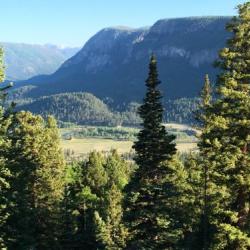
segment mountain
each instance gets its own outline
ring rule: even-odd
[[[10,43],[0,42],[0,46],[4,48],[6,71],[6,78],[9,80],[22,80],[30,78],[36,75],[43,74],[49,74],[54,73],[63,62],[74,55],[80,48],[61,48],[55,45],[45,44],[47,45],[37,45],[18,43]]]
[[[92,37],[77,54],[70,58],[53,74],[34,77],[20,84],[30,84],[38,86],[29,92],[29,96],[39,96],[65,92],[87,91],[102,99],[107,97],[112,99],[116,103],[120,103],[141,100],[144,92],[144,82],[148,71],[147,66],[151,53],[155,53],[158,59],[159,65],[159,76],[162,81],[162,90],[167,99],[172,99],[197,96],[203,83],[203,78],[206,73],[210,74],[211,79],[214,80],[217,72],[212,65],[217,56],[218,52],[225,44],[230,35],[224,28],[231,18],[227,17],[191,17],[189,18],[180,18],[159,20],[152,27],[139,29],[134,29],[123,27],[105,28]]]

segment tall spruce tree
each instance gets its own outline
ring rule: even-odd
[[[210,173],[209,171],[208,206],[212,208],[209,212],[209,223],[210,239],[208,248],[215,249],[250,249],[250,204],[249,200],[250,194],[250,109],[250,34],[250,1],[239,6],[239,16],[234,18],[227,28],[232,33],[232,37],[228,42],[228,46],[220,51],[220,58],[217,64],[222,70],[218,78],[217,93],[217,99],[212,105],[211,109],[207,113],[207,125],[203,135],[205,145],[201,145],[201,149],[204,153],[209,164]]]
[[[176,150],[173,142],[175,138],[173,135],[168,135],[165,128],[162,123],[163,121],[163,109],[161,101],[162,96],[157,86],[161,83],[158,79],[157,64],[154,54],[151,58],[149,68],[149,75],[146,81],[146,86],[147,88],[145,97],[143,103],[139,109],[139,114],[143,121],[142,126],[143,129],[138,133],[138,139],[135,143],[133,147],[136,151],[136,155],[135,160],[138,165],[152,172],[152,178],[157,177],[157,168],[161,168],[160,163],[166,160],[171,158],[171,156],[175,154]]]
[[[165,128],[162,123],[163,117],[163,108],[161,102],[161,94],[158,88],[160,82],[158,79],[156,56],[152,56],[149,65],[149,75],[146,81],[146,85],[147,89],[145,98],[143,103],[139,109],[139,114],[143,121],[141,130],[138,135],[138,139],[133,146],[136,152],[135,160],[138,166],[138,168],[127,188],[127,199],[125,219],[127,222],[130,235],[130,239],[128,243],[128,249],[165,249],[172,246],[171,238],[172,234],[169,229],[169,226],[172,222],[168,215],[166,207],[169,203],[168,194],[169,190],[166,181],[168,174],[173,171],[168,166],[168,164],[164,164],[166,160],[170,160],[176,151],[174,140],[174,136],[167,133]]]
[[[208,75],[206,75],[204,85],[201,92],[201,98],[197,115],[197,119],[199,123],[199,130],[202,132],[199,136],[199,140],[198,145],[200,153],[200,156],[197,160],[197,164],[199,167],[201,178],[200,182],[201,188],[201,195],[197,194],[197,199],[200,199],[201,203],[201,208],[200,223],[199,232],[200,238],[194,243],[199,246],[203,249],[208,249],[209,243],[211,240],[210,236],[212,229],[209,225],[209,216],[211,208],[209,201],[210,194],[212,193],[210,182],[210,174],[212,170],[213,165],[209,159],[211,152],[213,155],[213,149],[209,143],[210,139],[210,119],[212,112],[211,108],[212,104],[212,89]]]

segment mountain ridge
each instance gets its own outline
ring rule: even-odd
[[[186,17],[180,18],[162,19],[153,24],[150,28],[144,29],[128,29],[106,28],[102,29],[89,39],[78,53],[64,62],[55,73],[47,76],[38,76],[27,81],[26,84],[34,84],[38,87],[31,90],[29,96],[39,96],[67,92],[83,91],[92,93],[100,98],[110,97],[115,103],[135,101],[141,100],[144,90],[144,81],[147,74],[148,57],[154,52],[158,58],[160,79],[162,80],[162,90],[164,95],[166,94],[167,98],[172,99],[197,96],[203,83],[203,78],[206,73],[210,74],[214,82],[217,72],[212,65],[213,61],[217,58],[218,52],[225,44],[230,35],[225,29],[225,27],[231,17]]]
[[[3,47],[4,51],[4,55],[6,70],[6,80],[24,80],[32,77],[39,74],[50,74],[57,70],[58,67],[66,60],[77,52],[80,48],[66,47],[62,48],[59,46],[52,44],[32,44],[24,43],[4,42],[0,42],[0,47]]]

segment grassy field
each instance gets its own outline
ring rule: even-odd
[[[63,150],[68,150],[73,151],[75,156],[85,155],[86,154],[92,151],[102,151],[106,152],[111,150],[112,149],[117,149],[117,151],[121,154],[127,153],[131,152],[133,142],[131,141],[118,141],[110,139],[92,138],[87,138],[83,139],[77,139],[65,140],[61,140],[61,143]],[[178,144],[177,142],[177,147],[178,151],[183,152],[188,152],[196,149],[196,143],[194,142],[179,142]]]
[[[95,150],[96,151],[109,151],[112,149],[117,149],[119,153],[126,153],[130,151],[133,143],[132,141],[118,141],[110,139],[92,138],[83,138],[85,139],[80,139],[62,140],[61,143],[63,149],[69,149],[74,151],[76,155],[85,154]]]
[[[101,133],[103,133],[103,130],[110,133],[109,129],[111,129],[114,136],[114,138],[109,138],[103,137],[99,134],[92,136],[93,134],[92,130],[96,131],[102,127],[88,127],[77,127],[65,129],[61,129],[62,138],[61,141],[61,145],[64,151],[71,155],[73,154],[73,157],[77,157],[85,155],[92,151],[102,151],[107,152],[112,149],[116,149],[120,154],[128,153],[132,152],[133,139],[121,139],[117,138],[117,132],[121,133],[125,131],[130,133],[134,131],[139,130],[133,128],[102,128]],[[188,152],[196,149],[196,144],[194,136],[189,136],[183,131],[193,130],[192,128],[186,125],[174,124],[166,124],[167,130],[173,130],[178,134],[182,136],[177,137],[177,147],[178,151],[183,152]],[[83,128],[85,132],[86,128],[89,136],[83,137]],[[69,138],[68,135],[72,135]]]

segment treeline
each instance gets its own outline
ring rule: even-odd
[[[62,138],[67,140],[68,139],[76,138],[78,139],[91,137],[89,138],[103,138],[117,140],[126,140],[135,141],[137,137],[138,131],[139,133],[139,128],[124,127],[96,126],[76,126],[72,125],[72,126],[68,128],[69,129],[65,128],[61,131]],[[197,140],[196,136],[197,132],[191,129],[181,130],[173,128],[167,128],[167,131],[171,134],[175,135],[176,139],[176,141],[184,141],[188,142]]]
[[[28,99],[19,98],[17,101],[17,105],[16,110],[24,110],[29,111],[33,113],[43,115],[41,116],[45,117],[49,115],[53,115],[58,121],[78,124],[81,125],[101,125],[110,126],[125,125],[134,126],[140,124],[140,119],[135,110],[133,103],[129,104],[124,112],[119,112],[110,108],[110,107],[101,100],[89,93],[79,92],[75,93],[66,93],[58,94],[50,96],[44,96],[34,100]],[[13,100],[13,96],[20,96],[18,88],[12,95],[9,101]],[[22,91],[22,88],[19,90]]]
[[[0,241],[2,249],[107,249],[124,249],[133,250],[154,249],[180,249],[246,250],[250,249],[250,211],[249,207],[250,185],[250,70],[249,64],[250,58],[250,2],[239,6],[239,17],[233,19],[227,28],[233,33],[227,47],[221,50],[217,66],[221,69],[216,90],[216,100],[212,99],[213,91],[207,75],[205,81],[196,115],[201,131],[198,146],[200,151],[196,154],[189,154],[181,161],[176,151],[175,136],[168,133],[163,125],[163,109],[159,87],[156,58],[152,55],[149,66],[149,73],[146,83],[146,94],[143,102],[138,111],[142,122],[141,128],[133,147],[135,151],[134,162],[126,162],[114,150],[106,156],[94,151],[85,161],[66,166],[59,145],[59,137],[55,121],[51,116],[46,119],[25,111],[14,113],[11,107],[3,109],[3,102],[0,111]],[[0,89],[2,102],[10,85]],[[0,53],[0,80],[3,80],[2,58]]]
[[[0,240],[1,248],[14,249],[97,249],[104,244],[125,246],[126,231],[121,222],[122,214],[122,191],[135,167],[121,159],[115,151],[106,156],[96,152],[91,153],[86,161],[77,163],[70,166],[66,166],[59,144],[59,138],[54,118],[49,117],[46,121],[39,117],[26,112],[20,112],[8,120],[8,127],[5,133],[8,139],[3,141],[0,148],[1,158],[1,204],[0,211],[1,217]]]
[[[65,93],[42,97],[35,99],[23,98],[23,94],[33,86],[25,86],[13,91],[9,100],[14,100],[17,104],[17,110],[25,110],[33,113],[42,115],[44,118],[48,115],[52,115],[59,121],[73,123],[81,125],[96,125],[115,126],[119,125],[128,126],[137,126],[142,122],[136,111],[141,104],[134,102],[127,104],[122,108],[104,102],[93,95],[89,93],[83,93],[79,92],[75,93]],[[193,113],[197,108],[199,100],[198,98],[182,98],[175,100],[168,100],[163,103],[166,108],[164,115],[164,122],[172,122],[188,124],[193,124],[195,121],[193,117]]]
[[[179,98],[181,99],[172,100],[168,100],[164,102],[164,107],[166,107],[166,109],[164,113],[164,120],[168,123],[173,123],[187,124],[194,125],[197,123],[194,116],[198,108],[199,102],[200,102],[200,98]]]
[[[135,128],[123,127],[114,127],[94,126],[96,127],[90,126],[83,126],[79,127],[79,126],[75,128],[74,127],[62,133],[62,137],[65,139],[76,138],[89,138],[87,137],[94,138],[103,138],[117,140],[135,140],[139,129]]]
[[[66,93],[49,96],[41,97],[34,101],[29,104],[17,106],[18,109],[23,110],[28,110],[36,114],[39,114],[45,117],[50,114],[54,116],[58,120],[68,122],[81,124],[96,125],[110,125],[114,123],[118,123],[117,118],[110,110],[106,104],[105,104],[99,99],[89,93],[83,93],[79,92],[77,93]]]

